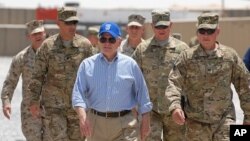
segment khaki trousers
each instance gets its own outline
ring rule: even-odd
[[[88,114],[88,119],[89,119],[93,130],[92,132],[92,136],[85,139],[88,141],[139,141],[139,131],[138,122],[134,115],[131,112],[122,117],[108,118],[96,115],[89,111]]]

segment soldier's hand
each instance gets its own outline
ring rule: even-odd
[[[172,113],[172,118],[174,121],[176,123],[180,125],[183,125],[185,122],[185,117],[184,113],[182,109],[176,108],[178,109],[175,109]]]
[[[40,117],[40,108],[38,104],[32,104],[30,107],[30,111],[32,115],[32,117],[36,118]]]
[[[9,119],[10,119],[11,111],[11,105],[9,104],[7,104],[3,106],[3,112],[5,117]]]
[[[250,122],[243,122],[243,125],[250,125]]]
[[[147,137],[150,133],[150,113],[144,113],[142,116],[142,120],[140,132],[141,132],[141,141],[145,141]]]

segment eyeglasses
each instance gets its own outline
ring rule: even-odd
[[[169,27],[164,25],[160,25],[158,26],[154,26],[154,28],[159,30],[162,29],[167,29]]]
[[[198,33],[204,35],[206,33],[208,34],[206,35],[211,35],[217,30],[215,29],[206,29],[200,28],[202,29],[198,29]]]
[[[72,25],[77,25],[78,23],[78,21],[64,21],[65,25],[69,26]]]
[[[107,42],[112,44],[116,43],[116,39],[112,37],[113,38],[108,38],[102,37],[98,40],[102,43],[107,43]]]

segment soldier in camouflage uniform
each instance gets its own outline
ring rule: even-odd
[[[170,34],[172,23],[170,20],[170,12],[167,10],[152,10],[152,27],[155,34],[153,37],[139,44],[133,56],[141,68],[149,88],[149,93],[151,100],[153,103],[153,112],[151,112],[151,133],[147,141],[160,141],[162,132],[163,130],[163,141],[182,141],[184,127],[178,125],[173,122],[167,108],[163,100],[167,83],[169,73],[172,68],[174,63],[180,52],[188,48],[188,46],[183,42],[169,35]]]
[[[169,76],[169,85],[166,90],[166,98],[170,105],[169,110],[172,114],[172,118],[176,123],[181,125],[186,124],[186,141],[229,141],[229,125],[235,123],[235,115],[234,106],[232,100],[233,95],[230,85],[234,84],[236,90],[239,96],[241,107],[245,113],[244,123],[249,124],[250,122],[250,91],[248,87],[248,72],[239,56],[238,55],[235,50],[216,41],[218,34],[219,36],[220,29],[218,24],[219,16],[214,13],[204,13],[198,17],[197,30],[197,35],[199,42],[199,44],[182,52],[174,65],[174,67]],[[184,104],[184,108],[181,107],[181,95],[184,95],[185,99]]]
[[[199,42],[197,38],[197,36],[193,36],[190,40],[189,45],[189,47],[192,47],[198,44],[199,44]]]
[[[57,23],[59,27],[59,33],[52,36],[45,40],[41,47],[38,51],[35,61],[34,72],[32,76],[32,80],[29,86],[30,91],[32,96],[30,109],[33,116],[36,117],[40,114],[38,106],[39,101],[39,97],[41,97],[43,105],[44,105],[45,113],[43,120],[44,128],[44,134],[43,139],[46,141],[84,141],[83,137],[81,137],[79,127],[79,120],[76,113],[72,107],[71,100],[72,90],[76,76],[77,70],[79,65],[82,60],[92,55],[91,44],[87,38],[81,36],[76,34],[76,28],[78,21],[77,13],[76,9],[69,7],[63,7],[58,10],[58,19]]]
[[[144,26],[145,18],[142,16],[137,14],[133,14],[128,17],[128,23],[126,29],[128,36],[125,40],[123,40],[120,46],[120,49],[121,53],[125,54],[129,56],[133,56],[132,55],[136,48],[140,43],[144,41],[142,37],[144,32]]]
[[[28,85],[31,80],[31,76],[34,66],[35,55],[36,51],[40,46],[44,40],[46,36],[45,29],[44,31],[43,21],[40,21],[34,20],[32,21],[31,21],[26,24],[27,28],[27,33],[28,37],[31,42],[31,45],[30,45],[21,51],[15,56],[13,57],[11,65],[9,69],[9,71],[5,81],[4,82],[2,91],[1,95],[3,108],[3,112],[6,118],[10,119],[11,109],[11,102],[14,92],[14,91],[19,80],[20,74],[22,77],[22,92],[21,113],[22,131],[27,141],[41,141],[42,139],[42,125],[41,118],[34,119],[29,111],[29,106],[31,98],[31,96],[28,92]]]
[[[179,40],[182,40],[182,34],[180,33],[172,33],[172,37],[173,37]]]
[[[92,26],[88,28],[87,39],[88,37],[88,39],[91,43],[93,47],[92,50],[93,54],[99,53],[100,51],[99,45],[99,41],[97,40],[99,40],[98,35],[99,30],[99,26]]]

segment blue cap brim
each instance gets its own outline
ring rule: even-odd
[[[107,33],[108,33],[114,38],[120,37],[118,36],[120,35],[116,35],[114,32],[110,31],[102,31],[104,32],[100,32],[99,36],[102,36],[102,34]]]

